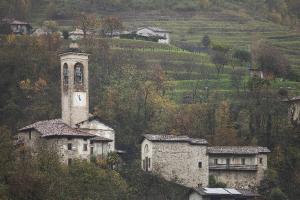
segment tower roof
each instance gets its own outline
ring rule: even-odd
[[[87,53],[83,50],[82,50],[78,44],[79,43],[77,43],[73,41],[72,41],[67,49],[63,50],[59,55],[61,56],[66,54],[75,53],[77,54],[90,55]]]

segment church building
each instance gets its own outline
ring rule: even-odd
[[[88,59],[89,55],[80,50],[77,44],[72,43],[69,49],[59,55],[61,64],[60,70],[61,72],[61,105],[62,111],[61,118],[36,122],[20,129],[18,135],[18,143],[31,148],[33,152],[37,149],[38,145],[42,143],[56,148],[63,162],[70,165],[73,159],[81,159],[88,160],[93,156],[105,156],[110,152],[115,152],[115,134],[114,130],[100,121],[96,116],[92,116],[89,112],[89,76]]]

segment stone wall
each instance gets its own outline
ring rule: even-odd
[[[41,134],[34,130],[31,130],[31,139],[29,139],[29,135],[30,131],[22,132],[18,133],[18,138],[23,140],[25,146],[30,148],[34,154],[36,151],[38,146],[41,142],[45,142],[46,145],[51,148],[55,148],[63,163],[68,163],[68,159],[73,159],[90,160],[91,152],[91,147],[94,147],[93,155],[98,156],[106,156],[110,151],[108,143],[103,143],[95,142],[91,144],[89,139],[77,138],[69,138],[71,139],[61,137],[57,138],[41,138]],[[72,145],[72,150],[68,150],[68,145],[70,142]],[[84,150],[84,144],[88,145],[87,146],[87,151]]]
[[[74,159],[89,160],[90,158],[90,144],[89,140],[85,140],[81,138],[74,138],[70,139],[64,138],[51,138],[46,140],[47,141],[47,145],[50,147],[56,148],[59,155],[61,156],[62,162],[67,164],[68,163],[68,159]],[[68,150],[68,144],[71,143],[72,145],[72,150]],[[84,151],[84,144],[88,145],[87,146],[87,151]]]
[[[257,186],[256,176],[257,172],[255,171],[238,171],[222,170],[214,171],[210,170],[209,173],[210,175],[214,175],[216,178],[217,182],[222,182],[226,184],[228,186],[226,187],[235,188],[239,188],[244,189],[253,188]]]
[[[24,141],[24,145],[27,147],[28,147],[34,151],[34,153],[37,149],[37,147],[41,139],[40,137],[40,133],[36,132],[38,131],[33,130],[29,130],[29,131],[20,132],[18,135],[18,139]],[[30,136],[31,133],[31,138]]]
[[[200,185],[204,187],[208,185],[208,158],[205,145],[192,145],[187,142],[151,142],[145,139],[142,145],[142,152],[146,144],[148,144],[149,150],[148,156],[152,159],[151,170],[155,173],[160,175],[167,180],[174,181],[185,186],[190,187],[196,187]],[[142,160],[146,156],[142,155]],[[202,165],[199,168],[199,163]]]

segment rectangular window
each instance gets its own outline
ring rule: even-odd
[[[146,166],[145,168],[145,160],[143,160],[143,168],[145,171]]]
[[[260,164],[264,163],[263,162],[263,158],[260,158],[259,161]]]
[[[245,158],[242,158],[242,165],[245,165]]]
[[[85,145],[84,143],[83,147],[83,151],[87,151],[88,148],[86,143]]]
[[[72,150],[72,143],[68,143],[68,150]]]
[[[148,168],[150,168],[151,164],[150,163],[151,161],[149,157],[148,162]]]
[[[94,147],[90,147],[90,154],[93,155],[94,151],[93,153]]]
[[[201,168],[202,168],[202,162],[198,162],[198,167]]]
[[[31,140],[32,136],[32,132],[30,130],[29,132],[29,140]]]
[[[218,163],[218,159],[214,159],[214,164],[217,165]]]
[[[68,162],[69,167],[72,163],[72,159],[69,158],[68,161]]]
[[[226,160],[226,165],[230,165],[230,159],[228,157]]]

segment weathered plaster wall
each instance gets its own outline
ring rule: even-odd
[[[110,151],[111,153],[108,143],[102,143],[96,142],[95,144],[95,142],[89,146],[94,147],[93,154],[95,156],[99,156],[101,155],[106,156]]]
[[[109,151],[115,151],[115,133],[113,129],[98,121],[99,120],[94,120],[88,121],[88,120],[84,122],[80,124],[79,123],[79,128],[84,131],[88,132],[92,134],[106,138],[113,140],[113,141],[108,143],[109,147]]]
[[[153,148],[152,144],[153,143],[146,139],[142,142],[141,147],[141,167],[143,170],[143,162],[145,159],[147,157],[151,159],[150,162],[149,172],[150,171],[152,171],[153,167],[153,152],[152,148]],[[149,150],[146,150],[147,149]]]
[[[198,193],[194,192],[189,195],[189,200],[203,200],[202,195],[201,197]]]
[[[61,56],[61,89],[62,97],[61,95],[62,101],[62,120],[67,124],[73,127],[78,123],[88,119],[89,115],[89,93],[88,86],[89,82],[88,75],[88,56],[85,54],[78,54],[75,53],[71,54],[66,54]],[[74,86],[74,67],[77,62],[83,64],[83,74],[84,72],[83,79],[83,86],[80,90]],[[86,92],[86,104],[83,106],[74,106],[73,102],[73,98],[74,92],[79,92]],[[68,81],[68,85],[63,85],[63,67],[65,63],[68,65],[69,73]]]

